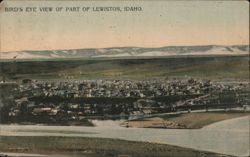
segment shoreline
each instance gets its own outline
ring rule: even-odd
[[[98,127],[104,125],[109,125],[113,127],[116,125],[117,126],[128,128],[144,128],[167,129],[202,129],[202,128],[215,123],[230,119],[247,116],[250,116],[250,111],[234,110],[227,111],[221,110],[213,110],[209,111],[202,111],[182,112],[178,112],[166,113],[151,115],[148,116],[143,118],[130,120],[122,119],[88,119],[90,124],[92,125],[78,124],[73,124],[68,123],[64,125],[60,124],[52,123],[54,124],[38,123],[27,122],[17,123],[0,123],[0,125],[11,126],[25,126],[29,125],[40,126],[65,126],[65,127],[69,126],[78,127],[76,126],[83,127]],[[198,118],[196,119],[192,119],[192,123],[195,123],[190,125],[190,120],[188,122],[187,120],[183,122],[183,119],[187,119],[185,118],[191,119],[189,118]],[[205,121],[209,119],[209,118],[213,118],[213,120],[208,122],[203,123]],[[199,119],[205,117],[207,119]],[[216,116],[218,117],[213,117]],[[110,123],[105,123],[108,122]]]
[[[18,147],[20,148],[8,149],[0,148],[0,155],[2,151],[3,152],[15,153],[34,154],[49,156],[55,156],[55,154],[62,156],[80,156],[85,155],[91,157],[104,156],[102,157],[111,156],[117,156],[122,155],[142,157],[148,157],[152,155],[156,155],[162,157],[169,155],[175,157],[184,155],[188,157],[203,155],[205,157],[218,157],[222,155],[226,157],[232,157],[229,155],[225,155],[211,152],[176,146],[171,145],[167,144],[162,144],[151,142],[141,142],[131,141],[116,139],[103,138],[75,137],[76,138],[68,137],[51,137],[47,136],[41,137],[32,137],[2,136],[1,138],[7,143],[13,147]],[[14,140],[18,140],[17,143],[24,142],[26,143],[26,147],[18,146],[19,145],[14,143],[9,142]],[[57,144],[53,147],[45,146],[53,144],[51,143]],[[46,139],[46,145],[43,143]],[[60,145],[60,148],[57,146]]]
[[[167,115],[155,116],[139,119],[133,120],[128,120],[121,124],[121,126],[129,128],[145,128],[166,129],[201,129],[206,126],[226,120],[237,118],[239,117],[250,116],[250,112],[229,111],[225,112],[219,111],[212,111],[208,112],[193,112],[189,113],[171,114]]]

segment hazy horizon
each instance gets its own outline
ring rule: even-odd
[[[207,44],[209,45],[175,45],[163,46],[151,47],[147,47],[131,46],[121,46],[105,47],[96,48],[94,47],[79,48],[65,49],[52,49],[48,50],[48,49],[35,50],[35,49],[30,50],[26,50],[10,51],[1,52],[4,53],[13,52],[30,51],[58,51],[69,50],[73,50],[90,49],[103,49],[118,48],[116,49],[123,48],[147,48],[145,49],[150,48],[154,48],[158,49],[156,48],[172,47],[188,47],[209,46],[222,46],[226,47],[235,46],[248,46],[249,48],[249,44],[241,44],[225,45],[211,45]]]

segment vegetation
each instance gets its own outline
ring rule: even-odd
[[[243,116],[250,116],[250,112],[243,112],[231,111],[225,112],[220,111],[216,112],[210,112],[192,113],[176,114],[160,116],[153,116],[155,117],[141,119],[131,120],[123,123],[122,126],[140,128],[155,128],[176,129],[199,129],[210,124],[224,120],[235,118]]]
[[[200,156],[207,157],[215,157],[220,155],[213,153],[197,151],[196,150],[184,148],[173,146],[161,144],[142,142],[136,142],[114,139],[95,138],[75,137],[29,137],[21,136],[23,137],[7,136],[2,136],[0,144],[0,151],[7,152],[17,152],[30,153],[53,154],[60,154],[81,156],[92,157],[115,157],[119,156],[140,157],[183,157],[181,156],[190,157],[196,157]]]
[[[221,112],[212,112],[194,113],[189,113],[183,114],[171,115],[163,116],[162,118],[169,121],[172,121],[179,124],[184,125],[188,128],[196,129],[201,128],[207,125],[224,120],[244,116],[250,116],[250,112],[241,112],[233,111],[223,112],[219,111]]]
[[[77,59],[69,60],[60,60],[28,61],[6,62],[0,62],[0,74],[5,76],[10,79],[22,79],[26,78],[41,79],[69,79],[94,79],[98,78],[127,79],[143,79],[173,77],[181,77],[185,76],[214,79],[223,79],[227,78],[236,79],[249,79],[249,65],[248,56],[210,56],[204,57],[194,56],[184,57],[162,58],[138,58],[133,59],[129,58],[119,59],[89,59],[75,60]]]

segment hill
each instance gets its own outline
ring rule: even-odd
[[[249,57],[247,55],[243,56],[191,56],[159,58],[153,58],[115,59],[111,58],[101,59],[79,59],[57,60],[31,61],[1,62],[0,63],[0,76],[6,75],[6,78],[15,79],[31,78],[38,79],[104,79],[150,79],[155,78],[178,77],[190,77],[216,79],[249,79]]]
[[[79,58],[107,58],[114,57],[112,58],[131,57],[140,57],[138,58],[147,57],[158,57],[175,56],[198,55],[243,55],[248,54],[249,50],[249,45],[220,46],[216,45],[207,45],[205,46],[171,46],[155,48],[130,47],[121,47],[101,48],[97,49],[97,48],[82,49],[60,50],[55,50],[33,51],[28,51],[6,52],[2,52],[0,58],[1,59],[16,59],[14,60],[23,59],[56,59]]]

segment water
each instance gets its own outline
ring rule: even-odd
[[[119,126],[120,121],[92,121],[98,126],[94,127],[68,126],[50,126],[28,125],[0,125],[1,129],[0,135],[19,136],[69,136],[92,137],[96,137],[111,138],[128,140],[135,141],[153,142],[158,143],[175,145],[183,147],[191,148],[199,150],[202,150],[237,156],[249,156],[250,149],[249,138],[250,116],[238,118],[227,120],[210,125],[201,129],[163,129],[141,128],[124,128]],[[62,131],[67,131],[70,133],[56,133],[55,130]],[[40,130],[42,132],[37,132]]]

